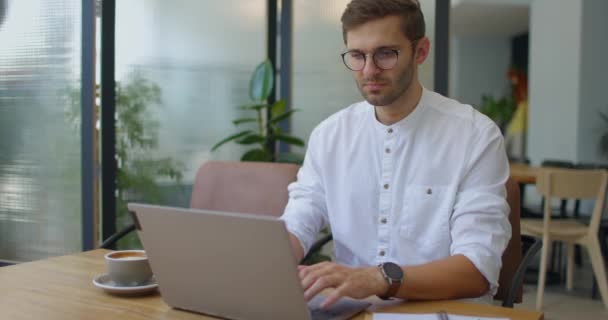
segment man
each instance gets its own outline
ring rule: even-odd
[[[430,299],[478,298],[488,302],[496,291],[502,255],[511,233],[504,185],[509,174],[501,132],[493,122],[472,108],[423,88],[418,79],[418,67],[428,56],[430,44],[425,35],[424,19],[418,4],[413,0],[353,0],[342,15],[344,40],[347,48],[343,56],[344,63],[350,70],[365,101],[354,104],[323,121],[311,134],[304,163],[295,182],[289,186],[290,199],[282,217],[290,233],[290,240],[298,262],[309,249],[320,229],[329,224],[334,238],[335,262],[300,267],[300,275],[306,298],[310,299],[326,288],[334,288],[322,304],[327,307],[343,296],[358,298],[377,295],[383,298]]]

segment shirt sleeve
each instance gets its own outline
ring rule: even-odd
[[[328,218],[324,187],[321,172],[321,167],[319,155],[320,144],[318,129],[315,129],[310,137],[303,165],[300,169],[297,176],[297,180],[288,186],[289,196],[288,203],[281,218],[285,223],[288,231],[298,238],[305,254],[309,251],[321,229],[328,225]]]
[[[492,123],[479,131],[469,149],[469,159],[466,163],[464,174],[458,189],[453,213],[450,221],[452,242],[450,250],[452,255],[462,254],[470,260],[490,284],[490,292],[493,296],[498,288],[498,280],[502,262],[502,255],[511,236],[511,226],[508,219],[509,207],[506,201],[506,193],[505,184],[509,176],[509,168],[503,138],[497,126]]]

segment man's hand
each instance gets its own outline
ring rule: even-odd
[[[332,305],[344,296],[360,299],[375,295],[382,295],[388,290],[388,284],[377,267],[357,268],[351,268],[334,263],[328,262],[323,262],[310,266],[298,266],[299,274],[302,285],[305,291],[305,297],[308,301],[325,289],[330,288],[334,288],[321,305],[322,309]]]

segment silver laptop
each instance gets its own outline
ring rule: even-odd
[[[156,206],[131,203],[128,208],[133,217],[141,240],[148,257],[163,299],[170,307],[231,319],[263,320],[274,319],[314,320],[321,319],[348,319],[367,308],[370,303],[349,299],[342,299],[334,307],[324,310],[319,308],[321,296],[306,303],[297,272],[297,266],[288,238],[288,233],[283,222],[275,217]]]

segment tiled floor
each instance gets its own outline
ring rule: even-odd
[[[576,268],[574,276],[574,289],[569,293],[565,288],[565,284],[558,284],[547,286],[545,291],[544,306],[543,310],[546,320],[608,320],[608,309],[606,309],[599,298],[594,300],[591,299],[592,281],[592,272],[589,260],[584,257],[583,268]],[[515,306],[519,308],[533,310],[535,309],[537,288],[536,285],[526,285],[524,288],[524,299],[523,303]]]
[[[564,288],[552,287],[548,287],[545,293],[544,312],[546,320],[599,320],[603,319],[608,320],[608,311],[598,299],[594,300],[590,298],[590,290],[583,291],[575,289],[571,292],[567,292]],[[536,286],[526,286],[524,292],[524,302],[515,308],[535,310],[536,292]]]

